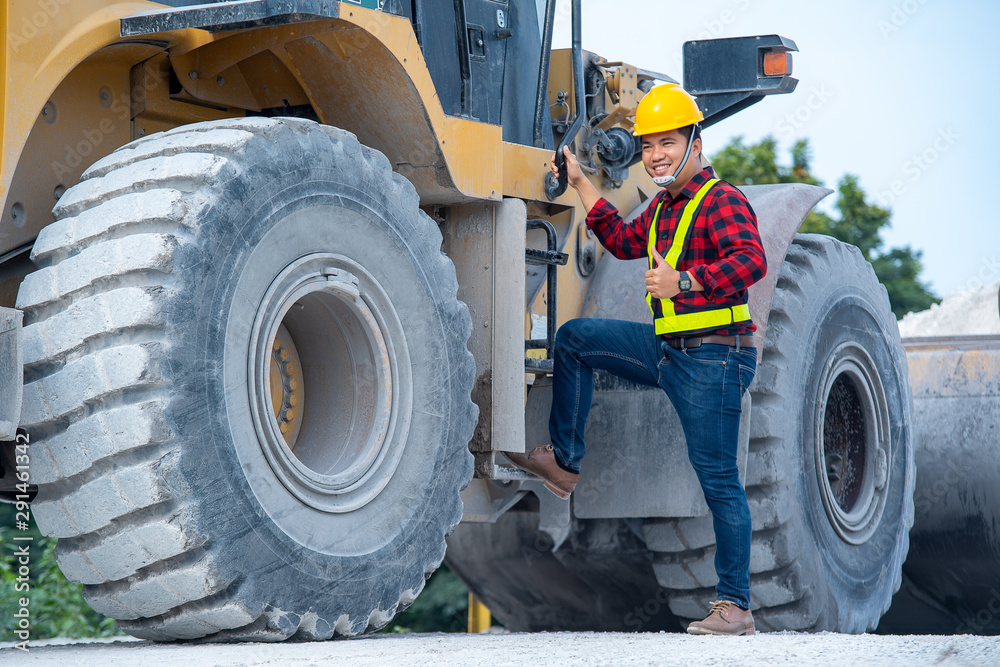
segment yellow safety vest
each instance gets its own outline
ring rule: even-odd
[[[672,299],[654,299],[648,291],[646,298],[654,318],[655,331],[657,335],[681,333],[685,332],[727,327],[735,323],[749,322],[751,318],[749,308],[747,304],[715,308],[698,312],[678,314]],[[720,179],[709,179],[686,204],[669,248],[663,258],[671,267],[675,268],[688,243],[691,229],[703,199],[711,188],[718,183]],[[663,202],[662,198],[656,208],[648,235],[648,254],[650,269],[654,268],[653,250],[657,239],[657,224]]]

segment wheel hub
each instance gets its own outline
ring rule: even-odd
[[[869,538],[877,527],[884,507],[888,489],[888,465],[891,455],[887,401],[874,363],[866,351],[855,343],[844,343],[835,350],[825,366],[819,386],[815,423],[815,463],[820,493],[829,520],[840,537],[851,544],[861,544]]]
[[[294,445],[302,424],[301,416],[303,409],[301,380],[302,376],[301,362],[294,344],[285,326],[280,325],[273,343],[269,372],[269,386],[273,413],[285,443],[294,451]]]
[[[395,331],[399,323],[387,324],[383,312],[388,302],[380,287],[362,267],[341,256],[319,253],[296,260],[276,277],[265,294],[254,322],[249,359],[251,409],[260,446],[271,468],[283,485],[304,503],[329,513],[355,510],[375,497],[389,480],[401,454],[400,438],[393,438],[397,426],[394,383],[396,361],[402,341],[391,344],[385,330]]]

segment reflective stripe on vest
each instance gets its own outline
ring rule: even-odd
[[[657,335],[726,327],[735,323],[747,322],[751,319],[749,308],[747,304],[712,309],[693,313],[679,314],[675,312],[674,303],[671,299],[660,299],[661,314],[657,316],[652,295],[647,291],[646,299],[654,318],[655,331]],[[693,221],[697,214],[703,199],[719,179],[709,179],[685,205],[671,244],[663,258],[675,270],[679,259],[687,245]],[[662,204],[662,198],[656,209],[648,235],[649,239],[647,251],[650,267],[654,268],[653,251],[657,238],[657,225]]]

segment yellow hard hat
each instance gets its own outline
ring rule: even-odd
[[[693,97],[677,84],[666,83],[653,87],[641,100],[637,109],[633,135],[639,136],[672,130],[688,126],[703,121],[704,117]]]

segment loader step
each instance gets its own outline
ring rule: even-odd
[[[554,251],[540,250],[528,248],[525,251],[525,259],[527,264],[540,265],[566,265],[568,261],[568,254]]]

